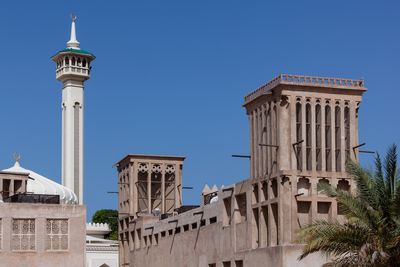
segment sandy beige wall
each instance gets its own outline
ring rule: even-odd
[[[86,223],[86,206],[82,205],[37,204],[17,203],[0,203],[0,217],[2,220],[2,235],[0,255],[0,267],[17,267],[21,266],[38,267],[68,267],[80,267],[85,265]],[[16,252],[11,250],[11,242],[12,218],[24,218],[35,219],[35,226],[36,248],[34,252]],[[46,223],[47,218],[56,219],[58,218],[69,219],[69,242],[67,251],[56,252],[45,251]]]

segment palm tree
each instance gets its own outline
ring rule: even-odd
[[[333,259],[328,265],[333,266],[400,266],[400,173],[397,167],[397,148],[394,144],[389,148],[383,163],[377,152],[375,160],[375,171],[368,171],[362,168],[356,163],[352,161],[347,162],[346,171],[355,180],[357,187],[353,193],[340,190],[333,187],[328,184],[321,184],[317,189],[331,197],[335,197],[346,218],[346,223],[342,224],[336,221],[316,221],[305,227],[300,229],[298,241],[306,244],[299,260],[314,252],[323,252]]]

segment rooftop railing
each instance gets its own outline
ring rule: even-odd
[[[4,202],[9,203],[31,203],[50,204],[60,204],[60,196],[58,195],[38,194],[35,194],[23,193],[21,194],[15,194],[7,198],[3,199]]]
[[[246,104],[250,102],[256,98],[264,94],[269,90],[281,84],[300,85],[314,86],[323,87],[340,87],[352,89],[364,89],[364,79],[357,80],[347,79],[334,78],[318,77],[297,75],[293,75],[281,74],[275,78],[260,87],[249,94],[245,96],[245,100],[244,103]]]

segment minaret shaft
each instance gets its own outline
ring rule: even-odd
[[[83,113],[84,109],[83,102],[84,104],[84,87],[83,82],[75,80],[66,80],[63,85],[62,96],[62,123],[63,127],[62,132],[62,169],[63,185],[73,190],[77,196],[81,205],[83,202],[83,162],[84,158],[83,135],[84,127],[83,121],[84,117]]]

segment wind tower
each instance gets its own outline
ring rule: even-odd
[[[67,43],[67,48],[60,51],[51,58],[56,64],[56,79],[63,83],[62,92],[62,184],[74,191],[78,198],[79,204],[83,204],[83,187],[84,171],[83,164],[84,148],[83,144],[84,116],[84,82],[90,78],[91,67],[90,64],[95,58],[93,54],[79,48],[80,43],[77,41],[76,36],[75,24],[76,18],[71,16],[72,22],[70,39]]]

